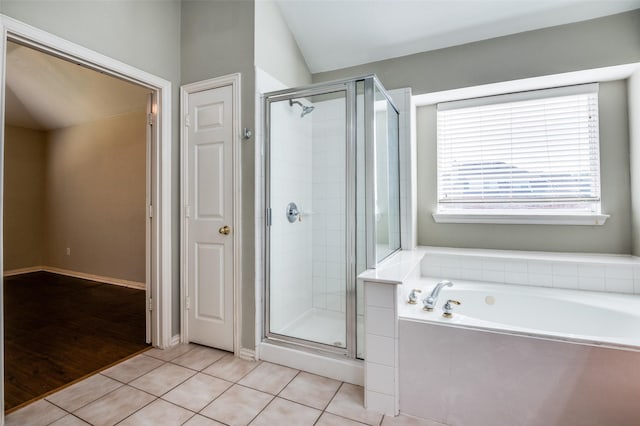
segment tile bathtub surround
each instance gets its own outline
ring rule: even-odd
[[[532,252],[505,251],[472,249],[446,249],[424,248],[426,253],[421,264],[421,274],[425,276],[454,280],[458,279],[520,285],[525,285],[640,295],[640,258],[634,256]]]
[[[409,417],[386,417],[363,407],[364,391],[361,387],[265,362],[250,362],[235,358],[229,354],[219,357],[219,351],[213,352],[197,345],[178,345],[168,350],[150,350],[6,416],[6,426],[72,425],[184,425],[188,426],[297,424],[302,425],[398,425],[437,426],[433,423]],[[184,367],[173,362],[191,365],[198,368]]]
[[[364,282],[365,296],[365,406],[371,410],[392,416],[398,413],[399,404],[398,397],[398,341],[397,326],[398,322],[397,301],[398,286],[394,284],[366,281]]]

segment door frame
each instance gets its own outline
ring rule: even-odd
[[[180,289],[181,342],[189,343],[188,326],[188,313],[186,307],[186,300],[188,289],[188,264],[189,260],[187,247],[188,225],[186,212],[188,189],[188,155],[186,143],[188,138],[186,123],[188,99],[189,95],[194,93],[218,88],[231,85],[232,89],[232,169],[232,183],[233,213],[232,217],[233,259],[233,316],[234,356],[242,356],[241,343],[242,320],[241,301],[242,264],[241,233],[242,202],[241,191],[241,142],[242,138],[241,125],[241,73],[236,73],[183,85],[180,89],[180,125],[181,171],[180,175],[181,185],[181,206],[180,210],[181,230],[180,253],[181,264]]]
[[[172,344],[171,322],[172,315],[171,292],[172,276],[171,229],[171,82],[89,49],[4,15],[0,14],[0,85],[4,89],[6,76],[6,55],[7,41],[15,41],[52,55],[81,64],[91,69],[144,86],[155,92],[157,100],[151,136],[153,146],[151,162],[150,178],[151,191],[147,217],[147,225],[151,235],[147,238],[150,251],[146,254],[152,264],[147,266],[147,289],[152,295],[147,307],[151,312],[151,342],[154,347],[165,348]],[[3,215],[4,167],[4,146],[5,90],[0,90],[0,215]],[[4,377],[4,324],[2,300],[2,292],[0,291],[0,361]],[[3,382],[0,386],[0,425],[4,418],[4,387]],[[0,222],[0,244],[4,243],[3,226]],[[4,270],[3,260],[0,256],[0,270]]]

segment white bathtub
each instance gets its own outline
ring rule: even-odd
[[[424,277],[403,284],[403,297],[398,308],[399,318],[429,322],[446,325],[539,337],[582,343],[640,349],[640,296],[538,287],[496,284],[455,280],[453,287],[445,287],[441,290],[435,309],[431,312],[423,311],[421,300],[427,296],[439,280],[434,278]],[[454,306],[454,315],[450,319],[442,317],[442,307],[448,298],[461,301],[461,306]],[[406,304],[407,296],[413,287],[420,289],[418,305]]]
[[[454,286],[442,288],[434,312],[422,311],[422,301],[439,279],[424,278],[404,281],[398,295],[399,408],[403,413],[456,426],[538,426],[567,426],[640,425],[640,409],[637,402],[640,389],[640,296],[463,281],[455,279]],[[454,307],[454,316],[450,319],[442,318],[442,306],[448,298],[458,300],[463,304]],[[417,305],[408,305],[405,298],[413,287],[422,289]]]

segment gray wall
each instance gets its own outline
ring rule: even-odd
[[[11,126],[5,126],[4,175],[4,210],[3,221],[4,229],[3,253],[4,271],[43,265],[45,233],[44,224],[45,190],[46,132]]]
[[[21,21],[168,80],[172,83],[173,95],[172,176],[172,237],[173,241],[172,256],[173,275],[172,280],[173,302],[172,334],[179,334],[179,279],[180,275],[179,254],[179,116],[180,58],[180,10],[180,0],[151,1],[119,1],[97,0],[90,1],[70,0],[49,0],[43,1],[1,0],[0,12]]]
[[[528,32],[332,71],[314,74],[313,81],[318,82],[375,72],[387,88],[411,87],[414,95],[444,90],[628,63],[640,62],[640,9],[630,12],[582,22]],[[601,125],[602,194],[604,211],[612,215],[607,225],[599,227],[575,226],[499,225],[435,225],[431,216],[436,196],[435,146],[432,132],[435,128],[435,113],[433,107],[420,108],[417,115],[418,135],[418,243],[423,244],[460,247],[480,247],[529,250],[593,251],[611,253],[630,253],[632,249],[631,226],[631,198],[638,202],[638,209],[634,209],[635,229],[640,228],[640,171],[632,198],[630,189],[629,150],[625,82],[603,84],[600,103]],[[637,111],[631,124],[636,128],[635,144],[639,144]],[[634,253],[640,253],[640,230],[637,230],[636,247]],[[635,153],[638,160],[633,163],[640,167],[640,153]]]
[[[262,0],[255,3],[255,65],[263,70],[284,84],[288,87],[296,87],[310,84],[312,80],[307,64],[276,3],[271,0]]]
[[[3,253],[5,270],[43,266],[144,283],[146,264],[145,260],[146,124],[146,111],[140,111],[46,132],[9,126],[5,128],[4,242]],[[68,247],[71,251],[70,255],[65,254]]]
[[[602,211],[611,216],[604,226],[517,225],[459,224],[436,224],[431,216],[437,206],[436,177],[436,106],[419,107],[417,111],[418,217],[418,243],[422,245],[477,248],[527,250],[608,253],[627,254],[631,252],[631,203],[629,157],[629,142],[627,100],[627,85],[625,80],[600,84],[599,101]]]
[[[640,61],[640,9],[630,12],[592,20],[511,35],[439,50],[411,55],[338,70],[313,74],[313,82],[319,82],[375,72],[387,89],[411,87],[413,95],[443,90],[601,67]]]
[[[146,110],[97,120],[87,123],[47,132],[47,142],[45,172],[45,195],[44,218],[46,234],[44,260],[42,265],[101,276],[144,283],[146,271],[145,251],[146,247]],[[70,256],[65,252],[68,247],[71,251]]]
[[[630,158],[632,202],[631,234],[632,242],[632,254],[636,256],[640,256],[640,68],[628,80],[628,104],[630,121],[629,125],[630,137]]]
[[[246,0],[223,0],[210,2],[186,0],[182,2],[181,61],[182,85],[237,72],[242,73],[242,112],[242,126],[253,129],[255,121],[254,20],[254,2]],[[253,349],[255,345],[255,258],[254,194],[255,139],[242,141],[242,275],[242,347]]]

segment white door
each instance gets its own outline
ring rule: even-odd
[[[230,351],[234,351],[233,278],[233,240],[232,236],[233,200],[232,146],[233,132],[232,85],[188,94],[185,108],[186,116],[187,180],[186,230],[187,240],[187,292],[185,304],[187,311],[187,332],[189,341]]]

